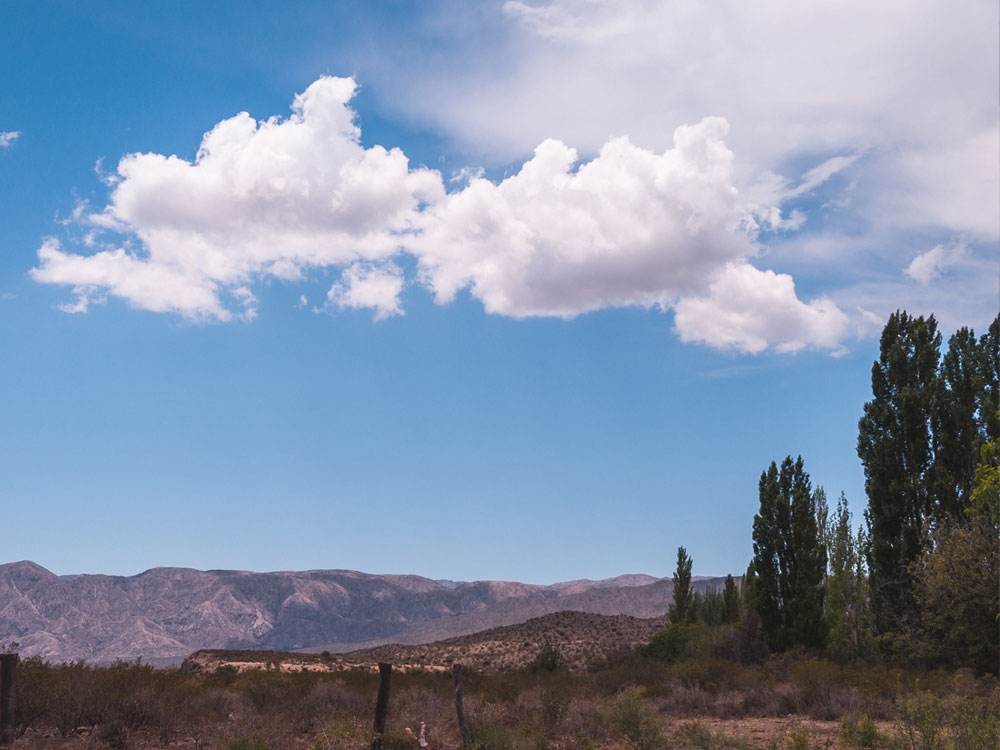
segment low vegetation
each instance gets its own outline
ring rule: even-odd
[[[880,748],[904,750],[993,750],[998,744],[998,683],[994,676],[877,661],[840,663],[818,652],[793,651],[745,660],[747,631],[742,624],[714,626],[683,624],[683,646],[666,656],[647,648],[578,670],[569,670],[554,641],[537,644],[539,658],[516,671],[485,673],[465,670],[465,706],[476,749],[601,748],[648,750],[656,748]],[[317,750],[370,747],[378,675],[362,667],[333,672],[280,670],[281,655],[292,661],[298,656],[270,654],[270,664],[241,671],[227,665],[200,671],[161,670],[130,662],[99,668],[80,663],[53,665],[31,658],[18,665],[16,685],[16,748],[179,748],[231,750]],[[411,668],[394,670],[388,727],[382,738],[382,748],[417,748],[416,740],[404,730],[426,720],[431,748],[458,748],[461,744],[450,672]]]

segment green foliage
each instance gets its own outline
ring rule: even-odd
[[[996,750],[1000,745],[1000,715],[994,702],[969,696],[959,699],[953,706],[950,714],[949,721],[955,748],[963,750]]]
[[[530,671],[536,671],[554,672],[563,664],[563,660],[560,651],[555,645],[550,642],[545,642],[534,659],[529,666]]]
[[[866,540],[864,529],[860,529],[855,537],[852,527],[851,515],[846,498],[842,493],[833,516],[829,521],[827,534],[829,570],[827,578],[827,594],[825,618],[828,630],[828,648],[835,657],[846,660],[864,657],[871,649],[870,614],[868,608],[868,595],[867,578],[864,564]]]
[[[706,625],[711,626],[715,626],[723,624],[725,615],[725,608],[724,595],[715,586],[706,590],[704,594],[699,597],[697,609],[697,619]]]
[[[501,725],[491,723],[478,726],[472,729],[473,741],[473,749],[478,750],[521,750],[527,746],[522,737],[515,732]]]
[[[911,317],[905,312],[896,311],[890,317],[881,335],[879,360],[874,363],[872,371],[872,401],[866,403],[859,425],[858,454],[864,468],[869,505],[866,518],[871,539],[869,566],[876,630],[880,633],[898,631],[910,606],[908,565],[919,555],[921,547],[921,528],[932,507],[930,487],[933,456],[931,441],[931,421],[942,390],[937,371],[941,339],[935,318]]]
[[[741,602],[740,593],[731,574],[727,574],[725,581],[723,595],[723,606],[722,621],[726,624],[731,624],[739,621],[741,614]]]
[[[808,750],[812,747],[811,740],[811,734],[806,729],[792,729],[786,735],[786,748],[789,750]]]
[[[816,499],[811,489],[809,476],[804,470],[801,456],[794,462],[787,456],[779,470],[774,461],[761,476],[759,486],[760,510],[754,519],[753,533],[754,547],[754,602],[765,638],[772,650],[783,650],[796,644],[812,647],[821,647],[825,640],[825,625],[823,621],[824,590],[822,585],[826,566],[825,552],[820,544],[816,516]]]
[[[683,656],[693,637],[693,627],[686,624],[671,624],[657,632],[650,641],[640,650],[643,655],[670,663],[675,662]]]
[[[612,702],[609,717],[616,734],[625,741],[626,745],[633,750],[657,750],[663,747],[663,739],[654,719],[650,714],[644,696],[644,690],[636,686],[629,686],[620,692]]]
[[[863,750],[881,750],[888,747],[889,742],[887,737],[879,731],[872,717],[866,713],[860,719],[856,719],[852,716],[845,717],[841,726],[841,741],[846,745]]]
[[[901,699],[898,705],[899,716],[897,733],[905,750],[940,750],[944,748],[945,708],[941,699],[930,692],[919,692]]]
[[[978,414],[983,386],[982,356],[972,329],[962,328],[949,339],[949,344],[940,364],[941,386],[932,424],[934,457],[931,480],[935,518],[959,517],[969,505],[976,465],[981,445],[985,439],[985,425],[980,424]]]
[[[692,566],[693,562],[684,547],[680,545],[677,552],[677,564],[672,578],[673,586],[673,601],[668,611],[671,623],[679,624],[695,621],[696,611],[690,586]]]
[[[977,466],[971,500],[970,515],[989,517],[994,523],[1000,523],[1000,439],[995,439],[981,446],[980,453],[980,462]]]
[[[963,666],[996,673],[1000,664],[1000,633],[996,624],[1000,607],[1000,570],[997,545],[1000,529],[989,517],[982,516],[963,521],[946,522],[930,532],[924,554],[911,565],[910,573],[914,582],[913,594],[916,607],[912,620],[913,630],[907,633],[909,647],[918,655],[938,663]]]
[[[869,562],[871,598],[875,629],[885,644],[894,643],[916,611],[912,596],[912,564],[921,554],[923,527],[951,523],[973,505],[990,508],[989,495],[976,497],[977,466],[984,443],[1000,438],[1000,354],[1000,315],[993,321],[987,333],[977,340],[972,329],[962,328],[949,339],[947,351],[940,357],[941,338],[934,318],[914,318],[899,310],[890,317],[882,333],[879,358],[872,370],[872,401],[866,403],[859,425],[858,454],[864,466],[869,507],[866,516],[870,539]]]

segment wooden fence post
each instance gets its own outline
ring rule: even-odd
[[[375,731],[379,736],[375,739],[373,746],[376,750],[380,750],[382,746],[382,740],[381,736],[384,732],[388,711],[390,692],[390,684],[392,665],[389,663],[380,663],[378,664],[380,679],[378,693],[375,711],[374,726]]]
[[[0,746],[11,746],[14,740],[13,707],[13,687],[15,668],[18,661],[18,654],[0,654]]]
[[[457,716],[462,742],[462,747],[466,748],[471,747],[472,741],[471,733],[466,720],[463,704],[462,685],[462,678],[461,665],[457,663],[453,663],[453,674],[455,686],[455,699]]]

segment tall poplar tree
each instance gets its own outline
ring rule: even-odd
[[[823,582],[826,566],[826,557],[816,520],[816,497],[812,492],[809,475],[804,471],[801,456],[794,462],[787,456],[780,468],[773,462],[761,476],[759,486],[760,509],[754,520],[753,532],[755,584],[754,603],[760,617],[762,632],[771,649],[781,651],[795,644],[811,647],[823,646],[825,638],[823,611],[824,595]]]
[[[863,656],[869,647],[867,597],[867,579],[864,568],[864,547],[866,543],[863,527],[855,537],[852,527],[851,516],[846,498],[842,492],[835,511],[828,527],[829,572],[827,578],[827,596],[825,616],[828,628],[828,646],[833,653],[844,659],[853,659]]]
[[[673,585],[673,601],[668,612],[672,624],[680,624],[693,621],[696,612],[694,607],[693,594],[690,587],[692,566],[693,562],[684,547],[680,545],[677,552],[677,566],[672,577]]]
[[[727,624],[736,623],[740,618],[740,594],[732,574],[727,574],[724,585],[723,596],[723,612],[722,621]]]
[[[932,424],[934,460],[931,488],[934,501],[934,515],[937,520],[960,517],[969,504],[980,447],[988,440],[985,420],[979,420],[979,406],[983,403],[987,374],[983,366],[988,364],[973,331],[963,327],[950,338],[940,366],[941,386]]]
[[[979,417],[982,432],[986,442],[1000,440],[1000,313],[979,340],[981,387],[978,395]]]
[[[934,316],[912,318],[906,312],[897,311],[891,315],[882,333],[879,358],[872,367],[873,400],[866,403],[859,424],[858,453],[864,468],[869,505],[865,515],[870,535],[869,566],[871,604],[877,633],[898,631],[911,607],[908,566],[920,553],[922,525],[933,509],[933,497],[930,489],[934,456],[931,439],[933,418],[942,395],[938,366],[941,339]]]

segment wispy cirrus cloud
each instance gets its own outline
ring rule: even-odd
[[[457,25],[448,67],[419,59],[402,39],[399,54],[415,64],[371,65],[380,77],[372,83],[386,108],[448,135],[482,163],[507,164],[546,138],[557,138],[590,155],[598,152],[610,136],[627,134],[633,144],[658,152],[667,147],[675,127],[712,115],[724,117],[732,127],[725,141],[735,155],[733,181],[746,205],[757,204],[761,229],[794,233],[841,256],[835,287],[825,265],[769,253],[767,259],[845,306],[876,277],[905,271],[917,246],[951,245],[964,238],[970,260],[994,262],[1000,234],[1000,116],[995,97],[982,95],[1000,88],[996,29],[1000,23],[1000,6],[987,0],[972,0],[959,6],[939,0],[887,0],[876,5],[859,0],[830,3],[800,3],[795,0],[692,2],[557,0],[513,0],[481,6],[482,27],[497,14],[504,22],[484,57],[482,39],[463,46]],[[933,287],[947,282],[946,274],[925,285],[913,279],[906,299],[941,302]],[[995,294],[976,299],[979,318],[995,314]],[[443,37],[451,18],[444,10],[435,19],[433,34]],[[888,314],[898,303],[875,297],[866,303]],[[950,306],[968,312],[968,299]],[[765,209],[781,205],[780,218]]]

